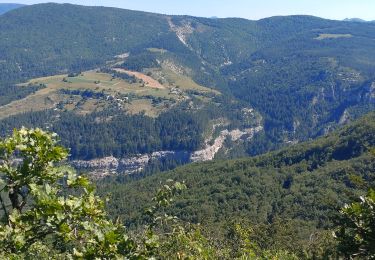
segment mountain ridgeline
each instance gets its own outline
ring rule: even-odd
[[[136,250],[145,250],[144,257],[187,258],[211,259],[243,259],[247,256],[262,259],[339,259],[341,252],[349,258],[373,254],[373,221],[364,224],[370,231],[362,232],[357,224],[367,217],[361,210],[368,207],[368,215],[373,214],[375,172],[375,23],[355,20],[337,21],[310,16],[273,17],[256,21],[234,18],[225,19],[167,15],[111,8],[48,3],[26,6],[0,4],[0,137],[14,135],[1,143],[2,167],[0,175],[6,200],[1,199],[4,225],[0,226],[4,239],[1,254],[23,252],[31,256],[42,252],[50,257],[49,246],[74,253],[68,257],[94,258],[101,254],[105,258],[115,258],[115,252],[135,252],[134,258],[143,258]],[[88,178],[93,179],[101,196],[111,192],[111,199],[102,203],[94,194]],[[28,194],[34,195],[30,210],[28,205],[22,213]],[[47,130],[57,135],[37,129],[13,131],[22,126]],[[119,230],[105,216],[105,205]],[[62,167],[56,162],[68,158],[69,167]],[[340,210],[348,203],[359,199],[363,201]],[[124,223],[132,236],[123,236]],[[89,248],[85,256],[76,245]],[[65,186],[74,189],[71,194],[63,190]],[[78,169],[78,175],[74,174],[70,165]],[[57,147],[57,141],[69,149]],[[368,197],[359,197],[369,190]],[[73,197],[81,192],[83,197]]]
[[[0,16],[0,84],[1,92],[8,93],[0,109],[0,123],[3,135],[11,129],[23,125],[49,127],[61,135],[63,143],[72,148],[72,159],[89,159],[114,155],[119,156],[154,152],[160,149],[185,149],[191,152],[207,147],[210,142],[214,142],[223,130],[244,132],[258,123],[262,130],[256,133],[256,138],[226,140],[215,156],[226,158],[258,154],[287,145],[324,135],[373,109],[375,105],[375,24],[327,20],[310,16],[273,17],[256,21],[235,18],[215,19],[186,16],[172,16],[110,8],[77,6],[68,4],[41,4],[15,9]],[[217,95],[200,94],[189,89],[182,103],[182,94],[174,101],[168,96],[161,97],[160,91],[134,101],[134,107],[148,99],[152,107],[160,110],[154,116],[162,118],[150,119],[147,113],[137,118],[123,120],[116,109],[102,109],[98,111],[91,108],[110,96],[99,80],[92,81],[97,85],[89,96],[70,95],[71,100],[81,98],[73,109],[71,104],[61,105],[61,101],[46,96],[42,102],[30,102],[51,90],[47,84],[30,84],[39,90],[22,90],[23,96],[15,95],[13,89],[21,88],[16,83],[23,83],[34,78],[52,76],[57,74],[76,75],[87,70],[98,70],[118,76],[118,71],[134,71],[146,74],[170,88],[171,94],[184,87],[188,81],[221,93]],[[155,136],[160,135],[159,124],[170,114],[183,114],[176,127],[164,131],[162,140]],[[142,128],[146,125],[151,126],[146,130],[118,138],[116,131],[108,130],[116,125],[118,131],[128,131],[128,121]],[[59,93],[61,99],[66,99],[69,80],[63,79],[59,84],[67,84]],[[256,120],[251,122],[244,120],[245,111],[254,111]],[[193,133],[188,140],[181,136],[180,129],[185,129],[185,133]],[[18,112],[22,104],[28,108],[26,114]],[[166,135],[177,137],[172,146]],[[73,124],[77,130],[73,138],[70,134]],[[105,132],[104,139],[98,138],[98,131]],[[173,80],[165,80],[172,72]],[[86,107],[79,108],[85,101]]]

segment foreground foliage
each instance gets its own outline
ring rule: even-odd
[[[224,238],[219,236],[220,232],[213,232],[213,228],[218,228],[220,224],[204,226],[189,223],[178,218],[166,208],[173,204],[173,198],[186,188],[185,184],[167,179],[157,192],[150,207],[142,213],[142,221],[136,230],[128,231],[119,220],[114,221],[109,218],[105,209],[105,202],[96,195],[94,187],[86,177],[77,175],[73,170],[61,163],[68,155],[68,150],[58,145],[57,135],[45,132],[39,129],[23,129],[14,131],[12,136],[0,142],[1,203],[0,240],[0,258],[5,259],[48,259],[52,256],[56,259],[183,259],[317,259],[343,256],[349,258],[374,258],[375,239],[375,191],[371,189],[366,197],[361,197],[361,201],[345,206],[341,211],[341,218],[334,237],[329,230],[317,230],[309,235],[309,241],[301,239],[307,223],[297,217],[289,219],[274,217],[270,223],[255,223],[244,218],[238,218],[238,212],[232,212],[232,220],[226,224]],[[359,179],[353,177],[353,182],[367,186]],[[371,149],[368,156],[373,156]]]
[[[86,177],[79,176],[70,168],[61,163],[68,155],[68,150],[58,145],[57,135],[45,132],[40,129],[23,129],[14,131],[13,135],[0,142],[1,203],[0,242],[0,258],[5,259],[64,259],[151,259],[160,258],[183,259],[212,259],[219,256],[201,232],[200,227],[179,221],[175,216],[166,213],[165,208],[171,204],[174,196],[186,188],[185,184],[169,180],[157,191],[156,196],[152,199],[153,203],[144,213],[144,225],[136,232],[128,232],[120,222],[110,220],[105,210],[105,201],[96,196],[94,187]]]
[[[104,202],[94,194],[94,190],[87,178],[75,174],[70,168],[53,165],[68,157],[68,152],[65,148],[58,146],[56,136],[46,133],[39,129],[32,130],[22,129],[14,132],[13,136],[0,143],[2,164],[0,170],[3,174],[2,179],[2,191],[8,195],[12,207],[7,207],[5,199],[2,195],[3,223],[0,228],[1,239],[0,246],[1,254],[5,257],[48,257],[52,252],[57,258],[74,257],[89,258],[93,257],[112,258],[121,255],[135,256],[145,254],[140,251],[135,242],[126,236],[122,226],[108,220],[104,208]]]
[[[361,197],[361,201],[353,203],[344,207],[341,212],[343,216],[341,225],[338,231],[335,233],[339,241],[339,250],[344,253],[348,257],[353,258],[357,257],[362,258],[366,257],[370,259],[375,258],[375,189],[370,189],[367,196]]]
[[[145,227],[140,236],[131,239],[120,223],[111,221],[106,214],[104,201],[95,195],[94,188],[86,177],[76,175],[73,170],[65,166],[55,165],[68,157],[68,150],[58,145],[56,135],[47,133],[39,129],[32,130],[24,129],[15,130],[13,136],[6,139],[0,143],[1,168],[1,197],[2,218],[0,228],[0,257],[5,258],[49,258],[51,254],[55,258],[79,258],[90,259],[94,258],[111,259],[121,257],[138,259],[149,258],[158,253],[159,241],[153,230],[159,220],[170,219],[166,216],[158,216],[158,211],[170,203],[174,195],[184,188],[184,184],[178,183],[163,186],[158,192],[154,200],[156,205],[148,210],[148,215],[152,224]],[[175,227],[174,233],[178,234],[178,238],[183,240],[182,244],[189,239],[190,234],[181,227]]]

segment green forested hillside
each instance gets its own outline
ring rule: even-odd
[[[2,259],[48,259],[52,258],[71,259],[90,259],[94,258],[113,259],[123,258],[130,259],[308,259],[372,259],[374,255],[374,239],[375,229],[374,222],[375,190],[372,188],[357,201],[352,200],[339,211],[328,212],[318,223],[295,217],[285,208],[291,217],[273,216],[264,223],[254,221],[253,216],[244,214],[239,220],[235,209],[221,226],[206,220],[203,225],[186,222],[175,216],[176,209],[165,211],[174,203],[174,199],[186,189],[185,183],[168,180],[162,183],[151,200],[152,204],[142,214],[143,224],[138,226],[136,230],[125,228],[120,218],[112,219],[117,215],[108,215],[105,208],[106,204],[99,196],[95,195],[95,189],[88,178],[78,174],[71,168],[61,164],[68,155],[68,149],[58,145],[58,138],[56,134],[37,129],[22,128],[14,131],[12,135],[0,141],[0,173],[1,187],[0,200],[1,204],[0,215],[0,255]],[[363,126],[353,125],[336,134],[340,139],[333,137],[320,143],[310,144],[289,151],[283,150],[266,164],[264,156],[252,163],[253,168],[268,165],[280,168],[284,165],[292,166],[294,161],[298,164],[302,158],[315,162],[317,166],[325,160],[310,158],[312,149],[318,157],[329,159],[346,160],[359,156],[365,147],[369,150],[365,152],[373,162],[375,152],[373,138],[362,126],[368,127],[373,131],[373,114],[363,120],[372,120],[370,124],[359,121]],[[301,206],[308,207],[301,215],[309,219],[310,207],[321,207],[327,200],[334,204],[333,196],[328,190],[323,201],[313,199],[309,194],[290,196],[289,200],[294,202],[290,208],[294,208],[305,196],[311,200]],[[353,174],[347,187],[363,187],[373,184],[370,176],[370,184],[357,175]],[[291,190],[295,183],[291,176],[282,184],[282,188]],[[245,180],[237,177],[231,188],[238,187]],[[313,193],[320,194],[322,183],[316,183]],[[372,174],[374,170],[366,169],[367,174]],[[200,192],[190,195],[190,197],[199,196]],[[176,206],[181,207],[181,201],[176,201]],[[223,207],[222,213],[228,209],[227,205]],[[261,197],[268,194],[263,190]],[[264,171],[263,176],[271,173]],[[245,170],[243,161],[241,170]],[[270,186],[263,186],[265,191]],[[322,177],[319,182],[326,181]],[[335,227],[331,227],[330,223],[334,223]],[[311,175],[317,174],[311,171]]]
[[[356,200],[375,184],[375,23],[328,20],[310,16],[273,17],[256,21],[235,18],[221,19],[166,15],[110,8],[48,3],[22,7],[8,12],[0,4],[0,137],[9,136],[15,127],[38,127],[58,133],[54,136],[39,129],[14,131],[14,137],[0,142],[2,190],[7,199],[1,201],[4,219],[0,231],[4,239],[0,255],[34,254],[38,248],[48,256],[50,246],[78,257],[84,257],[76,245],[86,245],[81,248],[89,258],[98,255],[97,247],[103,249],[102,258],[115,258],[107,250],[117,249],[137,254],[137,250],[145,249],[145,256],[162,255],[166,258],[188,252],[193,256],[204,255],[210,260],[213,250],[218,259],[232,259],[250,256],[268,259],[327,258],[336,256],[338,241],[331,236],[342,216],[355,217],[363,204],[354,204],[340,215],[339,210],[347,203]],[[87,196],[68,203],[61,196],[67,168],[52,168],[53,163],[63,159],[78,160],[79,164],[104,167],[111,176],[95,175],[90,167],[81,167],[90,175],[104,178],[95,180],[100,195],[111,195],[106,205],[116,225],[104,219],[103,233],[89,227],[85,211],[102,216],[104,204],[93,195],[88,179],[69,174],[66,183]],[[7,214],[9,209],[22,211],[30,191],[34,196],[25,208],[42,207],[31,215]],[[111,167],[129,163],[136,175],[115,174]],[[188,188],[165,210],[175,192],[170,179],[177,181],[178,192],[186,184]],[[65,206],[78,211],[70,216],[73,224],[67,226],[64,220]],[[187,162],[213,159],[209,162],[191,164],[166,172],[159,172]],[[152,156],[163,153],[182,154],[182,158]],[[54,149],[58,136],[68,149]],[[360,241],[357,248],[351,248],[345,254],[354,255],[362,249]],[[131,240],[122,232],[122,222],[129,228]],[[347,239],[360,240],[353,231],[348,233]],[[77,234],[76,224],[84,230],[82,240]],[[86,203],[94,205],[93,198],[100,210],[86,208]],[[20,165],[13,161],[20,155],[26,158]],[[29,245],[34,245],[41,236],[43,243],[30,250]],[[61,181],[48,175],[60,172]],[[368,200],[373,202],[374,193],[370,190]],[[44,228],[55,235],[50,237],[44,233]],[[158,243],[154,235],[159,235],[163,243]],[[35,226],[43,233],[33,233]],[[96,240],[96,246],[92,245],[92,235]],[[66,239],[72,239],[72,243],[65,245]],[[160,186],[156,199],[151,200]],[[51,243],[54,236],[61,240]],[[349,229],[354,226],[346,220]],[[138,241],[142,247],[135,248]]]
[[[375,113],[371,113],[352,124],[327,136],[318,139],[264,155],[252,158],[224,161],[215,161],[185,166],[170,172],[158,174],[138,181],[131,181],[121,178],[105,180],[99,183],[98,187],[102,194],[112,193],[109,208],[113,217],[120,217],[128,226],[134,226],[142,222],[141,215],[144,209],[148,204],[148,199],[157,187],[167,179],[172,179],[185,182],[189,189],[174,203],[171,211],[183,219],[195,223],[200,223],[213,232],[224,233],[228,223],[244,221],[252,225],[271,224],[275,222],[294,223],[299,231],[295,230],[295,242],[307,241],[312,232],[333,227],[339,209],[346,203],[366,193],[367,188],[375,185],[375,156],[369,152],[375,145]]]
[[[4,60],[1,64],[1,81],[11,81],[39,76],[56,74],[63,71],[80,70],[101,65],[110,60],[116,55],[124,53],[137,46],[158,37],[153,31],[168,32],[167,24],[160,19],[158,15],[110,8],[87,7],[64,4],[43,4],[25,7],[6,14],[0,18],[0,27],[1,34],[0,51]]]
[[[86,115],[78,115],[73,112],[49,110],[45,111],[24,113],[0,120],[0,134],[4,136],[9,135],[13,129],[21,126],[47,128],[58,133],[64,145],[70,148],[70,159],[92,159],[110,156],[120,158],[132,155],[150,153],[158,151],[184,151],[191,152],[200,148],[204,142],[203,134],[211,125],[211,121],[217,118],[226,117],[231,118],[231,123],[228,127],[250,127],[252,122],[243,121],[241,111],[237,112],[236,105],[230,106],[219,96],[213,100],[221,103],[208,104],[197,101],[198,109],[190,108],[190,102],[183,102],[172,109],[163,112],[156,118],[151,118],[143,113],[136,115],[127,115],[121,110],[116,107]],[[88,95],[93,93],[88,91]]]
[[[335,21],[308,16],[273,17],[256,21],[235,18],[227,19],[214,19],[185,16],[170,16],[111,8],[78,6],[67,4],[42,4],[23,7],[0,16],[0,86],[5,94],[0,110],[8,111],[5,105],[17,98],[21,98],[28,94],[14,95],[12,84],[23,83],[33,78],[58,74],[75,75],[80,72],[93,69],[113,73],[113,69],[122,69],[141,72],[168,86],[171,90],[192,83],[219,90],[226,98],[217,110],[212,120],[219,120],[221,111],[226,110],[225,120],[231,121],[230,131],[242,120],[237,117],[243,109],[251,108],[261,115],[263,131],[254,138],[220,151],[222,157],[234,157],[240,155],[255,155],[293,143],[304,141],[323,135],[353,120],[375,108],[375,76],[373,68],[375,64],[375,24]],[[43,112],[32,112],[27,116],[2,113],[3,132],[10,131],[12,127],[30,125],[29,117],[43,123]],[[105,148],[105,152],[96,152],[97,156],[123,153],[118,153],[119,141],[113,133],[109,133],[109,148]],[[95,117],[89,114],[96,110],[89,106],[84,112],[87,117],[83,121],[90,125],[103,124],[95,121]],[[22,105],[32,111],[40,111],[40,100]],[[100,140],[79,136],[79,140],[92,140],[88,143],[81,146],[101,146]],[[154,95],[146,102],[153,102],[152,106],[162,103],[170,110],[170,105],[160,102],[160,95]],[[199,138],[213,126],[207,121],[203,126],[196,125],[191,128],[203,129]],[[59,102],[46,98],[47,108],[59,109]],[[62,129],[61,135],[65,144],[77,144],[76,140],[67,140]],[[94,88],[94,97],[104,95]],[[138,140],[147,140],[140,131]],[[120,142],[133,142],[128,137]],[[83,150],[84,155],[75,157],[91,157]],[[80,121],[78,117],[72,117],[71,121]],[[135,152],[145,151],[141,148]]]

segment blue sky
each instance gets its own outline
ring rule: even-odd
[[[69,0],[59,1],[55,1],[61,3],[67,2],[84,5],[92,5],[107,6],[169,14],[184,14],[209,17],[213,16],[222,17],[241,17],[249,19],[258,19],[271,16],[280,15],[305,14],[313,15],[325,18],[336,19],[340,20],[349,17],[355,17],[367,20],[375,20],[375,0],[100,0]],[[25,4],[31,4],[52,1],[24,0],[13,1]],[[0,1],[0,3],[10,2],[12,0]]]

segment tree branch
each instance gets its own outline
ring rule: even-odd
[[[6,208],[6,206],[2,197],[0,193],[0,199],[2,207],[4,211],[5,217],[6,215],[7,222],[9,222],[9,217],[8,212]]]

